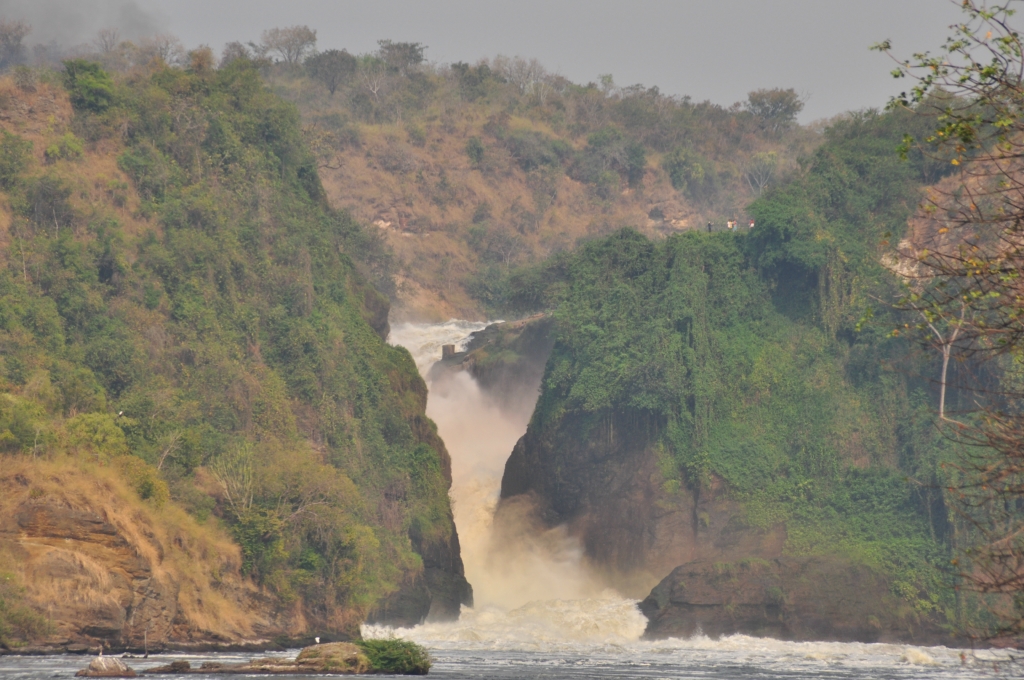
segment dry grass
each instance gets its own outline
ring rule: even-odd
[[[140,198],[126,175],[117,165],[117,158],[124,148],[120,140],[108,138],[84,145],[84,152],[80,158],[48,161],[44,152],[69,131],[73,111],[66,92],[45,83],[37,84],[33,91],[24,91],[15,85],[12,76],[0,77],[0,128],[32,142],[33,167],[28,172],[33,175],[49,172],[63,179],[74,189],[71,200],[83,223],[107,217],[117,219],[126,235],[134,236],[157,227],[154,223],[139,217]],[[0,199],[0,240],[6,245],[9,239],[8,233],[13,217],[9,203]]]
[[[485,202],[491,207],[491,227],[512,229],[522,243],[516,263],[535,261],[557,251],[573,247],[580,238],[603,235],[628,225],[654,236],[682,230],[703,222],[699,211],[683,202],[662,171],[650,166],[641,191],[626,190],[609,201],[596,196],[592,189],[556,172],[552,186],[555,196],[548,206],[538,205],[530,177],[483,132],[486,117],[467,115],[451,126],[432,121],[423,125],[427,142],[418,147],[403,125],[358,125],[361,146],[344,148],[332,164],[338,169],[321,168],[322,179],[332,205],[349,210],[359,221],[379,227],[401,261],[400,299],[395,311],[397,317],[437,320],[454,317],[481,318],[485,311],[466,291],[467,279],[481,268],[481,255],[470,246],[468,236],[477,207]],[[485,140],[489,161],[482,170],[473,166],[465,151],[467,141],[474,136]],[[524,118],[512,118],[509,127],[555,134],[546,125]],[[536,225],[521,230],[513,228],[517,211],[537,215]],[[406,169],[396,169],[380,160],[390,154],[404,156]],[[437,200],[443,176],[451,187],[449,201]],[[667,217],[665,224],[648,219],[648,213],[657,206]]]
[[[178,616],[189,636],[246,638],[254,636],[254,626],[266,625],[266,614],[255,609],[256,587],[240,574],[241,557],[239,548],[214,519],[202,526],[178,507],[169,503],[157,508],[141,499],[127,487],[113,467],[94,465],[63,455],[50,462],[19,457],[5,458],[0,478],[0,515],[8,523],[23,504],[44,504],[98,515],[115,528],[117,535],[125,541],[131,553],[151,568],[154,579],[178,584]],[[31,599],[44,611],[51,605],[88,600],[100,602],[111,589],[111,576],[118,571],[103,551],[92,551],[82,541],[48,540],[64,550],[59,559],[74,561],[66,571],[74,578],[32,579],[17,563]],[[0,534],[0,550],[15,554],[24,553],[23,541],[12,535],[9,528]]]

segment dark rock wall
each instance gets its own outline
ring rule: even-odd
[[[889,583],[875,570],[837,558],[785,557],[768,561],[755,559],[731,563],[713,563],[707,560],[695,561],[678,567],[655,587],[639,607],[650,621],[645,633],[646,638],[688,637],[700,631],[713,638],[738,633],[787,640],[821,640],[934,644],[953,644],[958,643],[947,631],[941,616],[919,612],[891,595]]]
[[[659,423],[641,415],[617,413],[602,417],[566,415],[553,422],[534,422],[512,451],[503,476],[498,521],[512,498],[529,499],[544,526],[569,525],[570,533],[580,539],[591,566],[605,570],[613,583],[638,598],[678,564],[701,557],[736,559],[751,555],[769,558],[779,556],[786,537],[781,527],[761,532],[744,526],[738,521],[739,509],[715,483],[699,494],[666,484],[660,472],[655,440]]]
[[[462,605],[473,606],[473,589],[465,577],[457,531],[453,531],[448,541],[425,541],[417,535],[412,536],[413,546],[423,559],[424,568],[422,572],[409,578],[400,589],[380,603],[367,618],[367,622],[401,626],[411,626],[427,621],[446,621],[458,619]]]

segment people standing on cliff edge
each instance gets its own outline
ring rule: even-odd
[[[749,222],[749,229],[753,229],[755,225],[755,221],[754,219],[750,219]]]
[[[709,234],[712,233],[712,222],[709,221],[707,224],[707,230]]]

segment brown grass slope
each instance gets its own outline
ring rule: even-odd
[[[548,95],[524,92],[499,77],[469,92],[454,65],[422,65],[407,76],[392,73],[378,101],[369,101],[358,76],[333,94],[292,66],[267,66],[263,72],[277,93],[300,106],[307,138],[320,157],[322,181],[333,206],[349,210],[361,222],[378,226],[397,256],[399,290],[393,313],[397,319],[485,318],[488,313],[478,289],[513,266],[535,262],[552,253],[573,248],[580,240],[605,235],[629,225],[653,237],[704,227],[710,221],[721,231],[730,218],[746,223],[744,208],[757,194],[746,176],[756,154],[773,153],[776,161],[772,184],[792,172],[820,141],[823,125],[791,126],[772,133],[739,105],[728,108],[661,95],[656,88],[631,87],[602,90],[593,84],[577,85],[547,73]],[[602,186],[586,181],[577,159],[535,166],[514,143],[518,134],[561,144],[566,154],[580,158],[593,134],[612,129],[646,150],[642,177],[611,176]],[[667,160],[679,152],[701,167],[690,186],[673,187]],[[473,160],[466,148],[479,139],[481,156]],[[485,73],[486,62],[469,68]]]

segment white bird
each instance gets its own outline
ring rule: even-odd
[[[119,411],[118,416],[119,417],[123,415],[123,411]]]
[[[320,643],[320,637],[318,636],[314,638],[317,645],[318,644]]]

